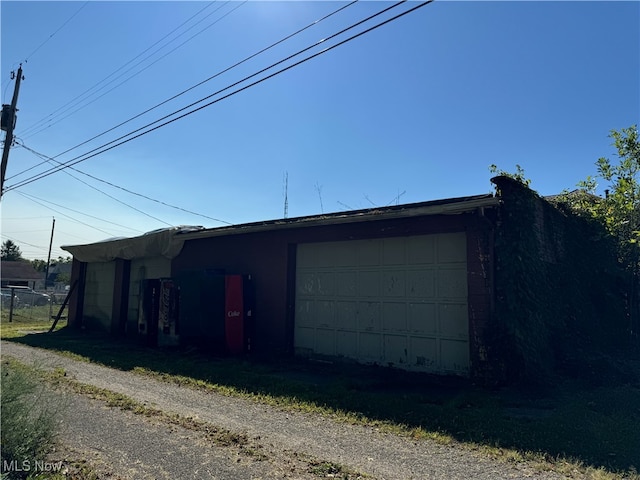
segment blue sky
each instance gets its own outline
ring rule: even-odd
[[[56,220],[53,256],[64,254],[59,245],[89,243],[116,236],[133,236],[170,225],[201,225],[209,227],[280,218],[284,215],[284,177],[288,175],[288,217],[486,193],[491,192],[489,164],[512,172],[519,163],[541,195],[555,194],[595,172],[594,162],[603,155],[616,159],[608,133],[640,122],[640,2],[470,2],[436,1],[272,78],[130,142],[75,165],[80,171],[134,192],[205,216],[194,215],[129,193],[69,169],[11,188],[52,167],[30,150],[66,162],[249,76],[393,4],[363,0],[162,106],[61,156],[57,155],[176,95],[340,8],[347,2],[111,2],[1,1],[1,102],[10,103],[14,85],[9,76],[22,62],[24,78],[18,102],[17,143],[11,151],[2,202],[2,240],[16,240],[26,258],[46,258],[53,216]],[[412,1],[286,62],[281,68],[419,4]]]

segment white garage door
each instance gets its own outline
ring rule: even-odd
[[[425,372],[467,375],[469,370],[469,344],[467,298],[466,239],[464,233],[446,234],[323,243],[301,244],[297,247],[295,345],[297,353],[348,357],[363,363],[372,363]]]

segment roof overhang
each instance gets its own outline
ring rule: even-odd
[[[72,254],[74,258],[82,262],[107,262],[118,258],[129,260],[136,258],[153,257],[164,257],[170,260],[180,253],[185,239],[181,233],[185,232],[185,227],[172,227],[172,228],[155,231],[136,237],[112,239],[90,244],[67,246],[61,246],[62,249]]]
[[[328,214],[324,215],[275,220],[208,229],[184,234],[187,239],[192,239],[234,235],[285,229],[293,229],[367,222],[424,216],[461,214],[484,208],[497,207],[500,203],[499,198],[489,194],[479,196],[402,205]]]
[[[251,223],[207,229],[200,227],[177,227],[155,231],[137,237],[107,240],[91,244],[67,246],[60,247],[82,262],[106,262],[119,258],[129,260],[134,258],[153,257],[164,257],[170,260],[180,253],[185,241],[206,238],[288,229],[306,228],[333,225],[348,224],[437,215],[455,215],[498,206],[500,202],[498,197],[489,194],[483,195],[367,209],[310,216]]]

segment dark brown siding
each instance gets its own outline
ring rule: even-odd
[[[482,357],[480,338],[485,324],[490,319],[492,293],[491,274],[492,265],[489,223],[486,219],[479,219],[477,214],[459,214],[408,218],[380,221],[370,221],[352,224],[313,226],[315,227],[281,229],[265,232],[205,238],[187,241],[180,255],[172,261],[172,276],[186,270],[203,269],[223,269],[228,273],[252,274],[256,297],[254,346],[256,350],[271,354],[292,353],[293,345],[295,282],[295,255],[297,243],[334,241],[430,234],[464,231],[468,234],[468,252],[469,306],[472,371]]]

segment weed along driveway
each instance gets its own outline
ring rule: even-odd
[[[73,394],[61,438],[63,444],[85,454],[88,459],[122,478],[240,478],[326,478],[427,479],[563,478],[555,473],[539,471],[525,462],[511,463],[489,459],[484,455],[453,443],[448,445],[386,433],[375,427],[349,424],[312,413],[295,412],[245,399],[166,382],[135,373],[122,371],[78,360],[40,349],[3,341],[1,354],[51,372],[51,377]]]
[[[605,434],[609,429],[609,413],[594,417],[598,422],[586,421],[580,409],[580,422],[572,421],[563,401],[531,404],[522,403],[522,396],[506,410],[493,407],[494,396],[480,392],[436,387],[417,396],[423,405],[405,403],[414,395],[406,383],[391,392],[376,393],[366,378],[347,377],[348,390],[341,390],[334,378],[311,368],[289,370],[233,360],[223,360],[182,352],[167,352],[61,332],[52,335],[33,334],[0,343],[2,356],[43,370],[48,383],[68,398],[69,405],[60,438],[63,447],[96,467],[102,478],[233,479],[285,478],[306,479],[328,478],[355,479],[470,479],[638,478],[633,467],[638,433],[633,415],[625,414],[625,424],[615,417],[620,444],[584,433],[598,443],[592,451],[574,444],[584,440],[573,428],[575,423],[588,427],[599,422],[598,431]],[[422,430],[401,417],[408,404],[411,409],[433,409],[447,428],[433,428],[434,419],[425,420],[431,430]],[[573,462],[565,461],[557,451],[539,448],[549,443],[547,431],[552,423],[561,425],[552,434],[583,455]],[[586,464],[580,458],[592,458],[601,453],[619,462],[624,467],[604,469],[595,459]],[[484,434],[488,441],[460,441],[436,431],[458,433],[461,439],[466,431]],[[638,391],[625,386],[623,408],[638,404]],[[494,446],[497,429],[503,434],[501,445],[519,445],[520,452],[537,451],[542,453],[528,454]],[[396,407],[383,415],[375,414],[389,397]],[[600,403],[585,399],[591,410],[601,409]]]

